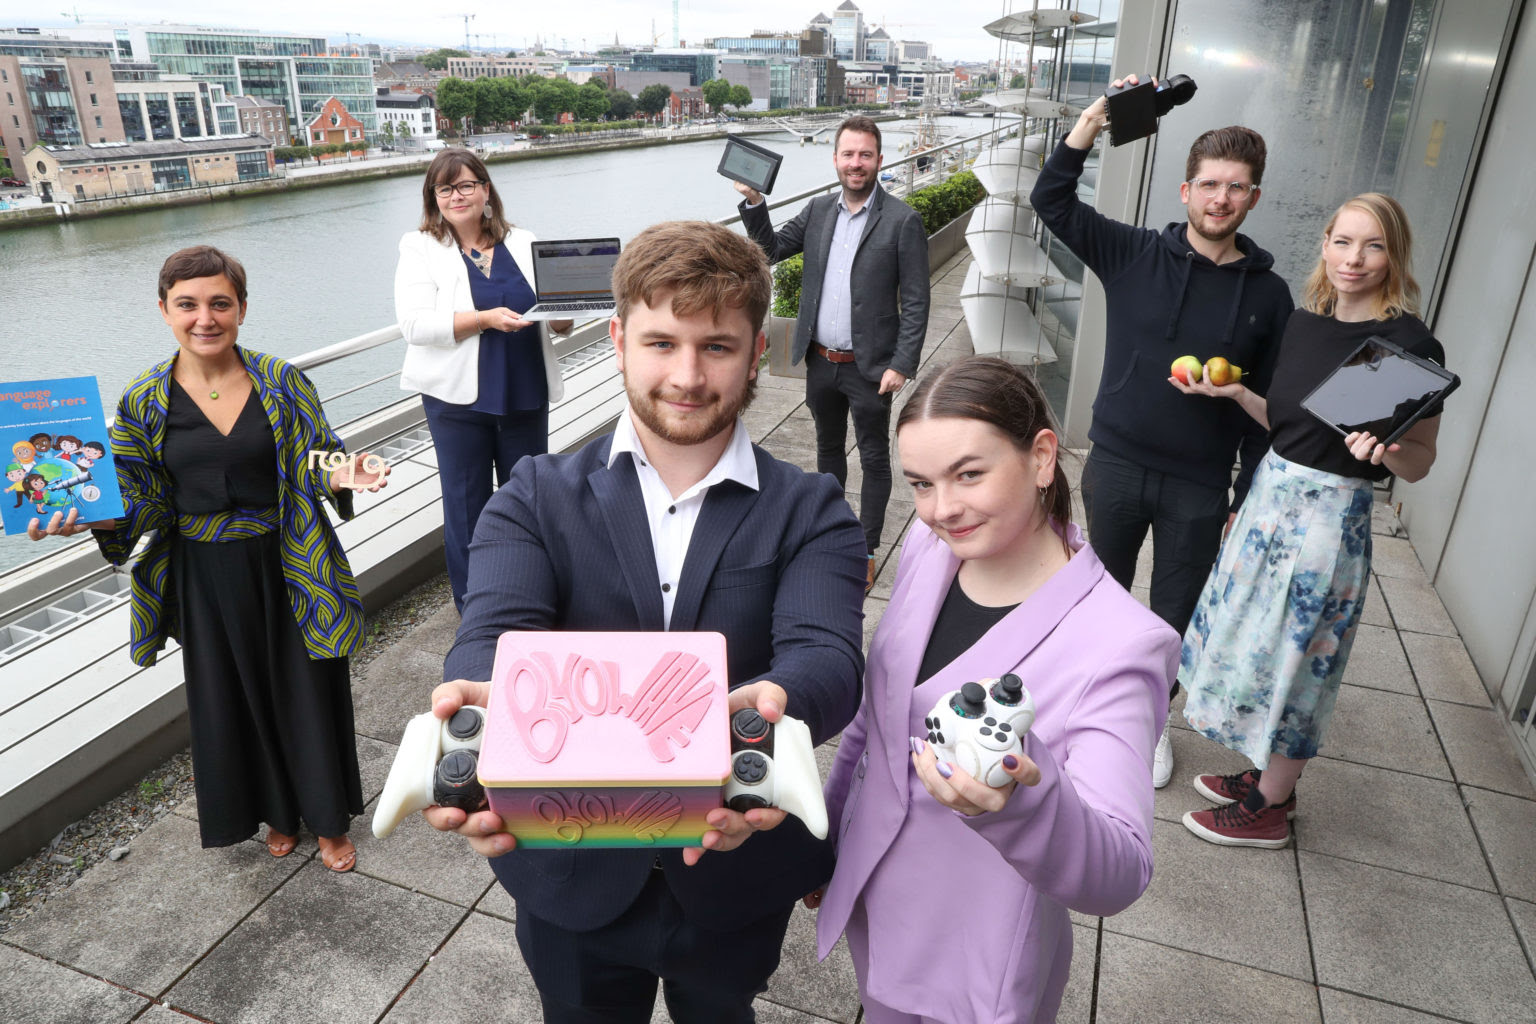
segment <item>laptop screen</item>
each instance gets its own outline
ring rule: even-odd
[[[538,241],[533,243],[535,282],[539,301],[562,302],[585,300],[601,301],[610,298],[612,291],[612,271],[620,252],[619,238]]]

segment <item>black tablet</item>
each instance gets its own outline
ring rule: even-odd
[[[1359,431],[1370,433],[1386,444],[1391,444],[1422,418],[1439,414],[1442,400],[1459,386],[1459,377],[1435,363],[1407,352],[1383,338],[1373,336],[1365,340],[1302,401],[1302,407],[1343,435]]]
[[[771,192],[776,176],[783,159],[783,155],[741,138],[729,137],[717,169],[721,175],[747,185],[764,195]]]

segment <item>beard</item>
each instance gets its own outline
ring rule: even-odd
[[[1197,215],[1192,212],[1188,215],[1189,228],[1201,237],[1212,242],[1221,242],[1236,233],[1245,217],[1235,211],[1227,216],[1225,224],[1214,231],[1205,229],[1203,225],[1205,218],[1204,214]]]
[[[644,426],[662,440],[675,445],[697,445],[713,439],[733,426],[738,416],[749,407],[755,395],[756,378],[747,379],[737,395],[726,398],[715,392],[680,392],[659,388],[644,394],[633,387],[625,376],[625,390],[631,409]],[[661,404],[668,401],[682,401],[699,404],[702,408],[682,423]]]
[[[856,189],[849,184],[847,172],[839,172],[838,176],[840,185],[847,194],[857,197],[865,197],[872,193],[875,184],[878,178],[878,172],[871,172],[866,174],[863,187]]]

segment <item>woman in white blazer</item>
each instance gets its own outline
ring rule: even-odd
[[[495,487],[504,483],[520,457],[548,450],[548,409],[562,394],[562,379],[550,336],[568,331],[572,321],[529,322],[519,315],[533,304],[531,232],[510,226],[484,163],[468,149],[452,148],[441,151],[428,168],[423,185],[423,215],[419,229],[401,237],[395,281],[395,312],[408,345],[401,378],[402,389],[420,392],[436,451],[443,498],[445,554],[455,605],[462,609],[467,578],[467,552],[476,521]]]

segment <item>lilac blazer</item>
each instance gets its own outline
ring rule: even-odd
[[[864,992],[889,1007],[947,1022],[1054,1022],[1069,971],[1072,948],[1068,908],[1092,915],[1113,915],[1134,903],[1151,880],[1152,753],[1163,723],[1180,652],[1179,635],[1114,582],[1074,524],[1066,534],[1075,556],[1038,591],[991,629],[979,642],[920,686],[914,682],[935,618],[960,564],[944,543],[918,521],[904,544],[892,598],[869,649],[862,707],[841,738],[826,789],[829,818],[837,824],[837,866],[818,916],[819,952],[823,958],[846,931]],[[927,794],[911,765],[908,737],[926,734],[921,720],[941,696],[962,683],[1011,671],[1019,674],[1033,696],[1038,716],[1023,745],[1044,776],[1035,788],[1017,787],[1002,811],[969,818],[953,813]]]

